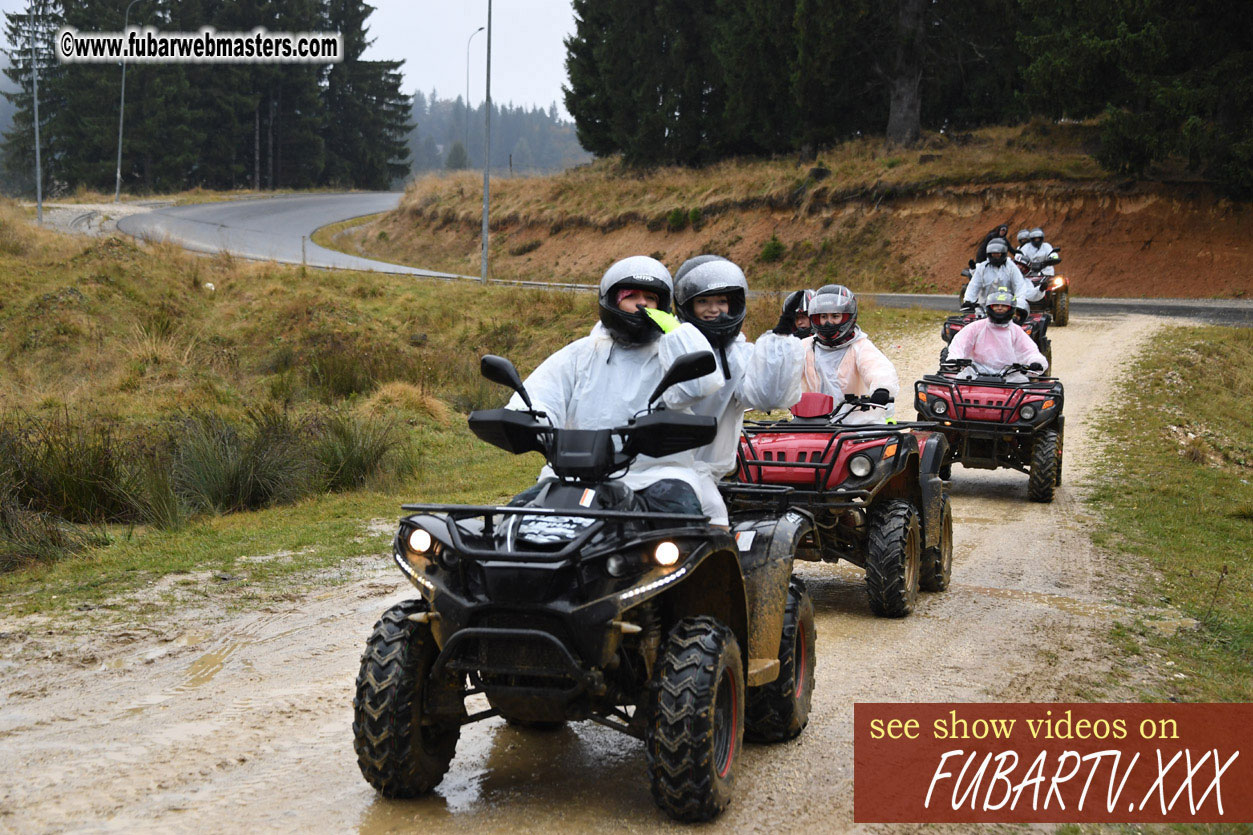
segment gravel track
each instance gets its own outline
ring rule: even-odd
[[[154,627],[65,637],[27,622],[0,622],[0,660],[0,676],[0,829],[22,832],[89,831],[606,831],[676,829],[649,800],[641,744],[588,722],[547,734],[515,730],[497,718],[466,728],[450,773],[432,798],[406,802],[383,801],[361,780],[351,746],[351,698],[359,656],[374,619],[390,604],[413,595],[385,555],[351,566],[353,582],[330,592],[321,588],[280,607],[242,615],[175,611]],[[1052,505],[1029,503],[1022,473],[954,470],[955,556],[951,591],[923,596],[913,617],[889,622],[870,615],[860,571],[848,566],[801,564],[817,610],[818,666],[811,723],[798,740],[776,746],[745,746],[735,802],[714,828],[720,831],[842,831],[856,828],[852,821],[852,704],[857,701],[1043,701],[1074,696],[1075,683],[1097,679],[1107,670],[1103,628],[1126,612],[1113,602],[1122,584],[1110,561],[1088,541],[1094,523],[1080,503],[1096,422],[1113,414],[1108,381],[1117,378],[1158,322],[1150,318],[1075,316],[1070,326],[1052,330],[1057,369],[1067,388],[1065,480]],[[938,322],[925,333],[880,344],[897,363],[908,401],[914,379],[932,368],[939,349]],[[917,828],[874,826],[876,833]]]

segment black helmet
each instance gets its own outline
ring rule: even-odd
[[[802,339],[812,336],[814,332],[812,324],[804,328],[795,326],[795,314],[804,313],[807,317],[809,313],[809,304],[814,295],[814,290],[805,289],[795,291],[787,296],[784,302],[783,309],[784,313],[794,304],[793,327],[792,335]]]
[[[620,310],[617,304],[618,290],[639,289],[657,293],[659,300],[658,308],[668,312],[671,306],[672,286],[670,274],[662,263],[648,256],[633,256],[618,261],[607,270],[601,280],[599,290],[599,309],[600,321],[615,339],[626,344],[645,344],[655,341],[662,333],[642,312],[628,313]]]
[[[688,259],[684,262],[673,275],[674,284],[676,288],[683,277],[694,268],[702,264],[717,260],[726,260],[721,256],[710,254],[701,254]]]
[[[683,272],[687,265],[680,268],[680,277],[676,282],[675,291],[676,313],[681,320],[691,323],[703,332],[713,347],[727,347],[740,332],[746,312],[747,282],[741,269],[730,261],[714,256],[710,259]],[[726,295],[728,302],[728,313],[719,315],[715,320],[703,320],[696,316],[694,309],[695,298],[710,295]]]
[[[819,288],[810,301],[809,312],[811,319],[822,313],[837,314],[850,314],[844,322],[833,324],[820,324],[812,322],[816,341],[827,347],[838,347],[848,343],[855,336],[857,317],[857,302],[853,293],[847,287],[832,284]]]
[[[1000,266],[1007,262],[1008,244],[1003,238],[994,238],[988,244],[986,250],[988,261],[994,266]]]
[[[999,287],[988,296],[985,305],[988,319],[995,325],[1007,325],[1014,316],[1015,297],[1006,287]],[[1007,306],[1007,310],[1003,314],[992,311],[992,305]]]

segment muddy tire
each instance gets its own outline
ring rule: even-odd
[[[1044,338],[1039,345],[1039,350],[1046,360],[1046,368],[1048,373],[1052,373],[1052,368],[1053,362],[1051,340]]]
[[[905,499],[894,499],[875,506],[871,512],[870,530],[865,568],[867,589],[871,610],[880,617],[904,617],[913,612],[918,594],[921,570],[921,539],[919,515],[913,504]]]
[[[942,499],[941,536],[939,544],[925,549],[922,555],[921,574],[919,583],[921,590],[929,592],[941,592],[947,590],[950,584],[953,546],[953,518],[950,499],[946,492]]]
[[[1061,448],[1059,434],[1054,430],[1045,430],[1036,437],[1034,445],[1029,473],[1028,496],[1034,502],[1052,502],[1058,481],[1058,469],[1060,465]]]
[[[363,776],[380,794],[394,799],[421,796],[435,787],[447,772],[459,738],[460,724],[454,721],[430,722],[423,717],[424,696],[429,672],[438,652],[428,625],[409,621],[409,615],[430,609],[424,600],[411,600],[400,603],[382,615],[368,641],[355,687],[353,730],[354,746]]]
[[[939,356],[939,361],[942,363],[946,361],[948,357],[949,348],[946,346],[941,349]]]
[[[775,681],[748,691],[746,711],[746,737],[753,742],[779,742],[792,739],[800,734],[808,722],[815,680],[815,647],[816,637],[813,605],[802,579],[793,577],[789,588],[779,654],[779,676]]]
[[[939,477],[944,481],[951,481],[952,475],[952,463],[946,463],[939,466],[938,473]]]
[[[656,691],[651,720],[646,735],[646,752],[652,795],[657,805],[674,819],[691,822],[711,820],[724,810],[731,800],[734,781],[734,764],[739,758],[743,742],[745,701],[744,669],[740,649],[733,632],[712,617],[694,617],[680,620],[669,633],[653,681]]]
[[[1067,325],[1069,320],[1069,295],[1068,291],[1063,291],[1054,294],[1052,307],[1053,319],[1053,324],[1060,327]]]

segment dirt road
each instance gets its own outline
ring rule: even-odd
[[[269,831],[306,832],[650,830],[672,826],[648,799],[642,745],[589,722],[548,734],[517,731],[496,718],[465,729],[451,772],[433,797],[413,802],[382,801],[360,777],[351,747],[351,698],[360,650],[374,620],[387,606],[412,594],[384,554],[351,568],[357,580],[333,592],[320,590],[282,608],[228,618],[219,613],[175,613],[160,627],[61,640],[28,623],[0,622],[0,830],[23,832],[82,831]],[[1153,330],[1149,319],[1075,317],[1069,327],[1053,330],[1056,371],[1067,385],[1066,481],[1051,506],[1027,502],[1025,475],[954,469],[955,561],[950,592],[924,596],[916,614],[899,622],[875,619],[868,610],[859,570],[808,563],[800,568],[816,603],[819,659],[812,720],[803,736],[782,746],[746,746],[735,802],[715,827],[720,831],[838,831],[852,828],[852,704],[857,701],[1048,700],[1071,695],[1075,679],[1100,675],[1105,666],[1100,628],[1123,612],[1113,604],[1121,578],[1088,541],[1092,522],[1077,499],[1094,444],[1090,427],[1113,413],[1107,386]],[[932,367],[939,348],[938,325],[925,334],[881,345],[896,361],[908,398],[913,380]]]

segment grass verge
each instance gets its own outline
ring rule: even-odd
[[[1249,409],[1249,392],[1253,390],[1253,329],[1211,328],[1173,328],[1157,338],[1120,387],[1116,401],[1126,405],[1122,413],[1134,418],[1106,422],[1104,473],[1088,501],[1105,519],[1096,543],[1120,553],[1147,560],[1155,577],[1139,583],[1142,605],[1176,610],[1196,623],[1174,631],[1159,629],[1150,619],[1117,625],[1114,639],[1130,654],[1168,657],[1167,678],[1139,685],[1143,701],[1253,701],[1253,678],[1249,674],[1253,654],[1253,416]],[[1132,571],[1139,559],[1125,562]]]

